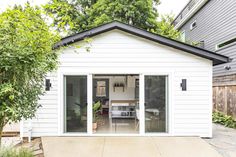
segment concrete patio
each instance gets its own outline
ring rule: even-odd
[[[108,157],[191,157],[223,157],[215,150],[205,141],[198,137],[42,137],[43,148],[45,157]]]
[[[236,129],[228,128],[218,124],[213,124],[213,138],[209,139],[205,139],[205,141],[212,145],[214,149],[218,151],[224,157],[236,157]]]

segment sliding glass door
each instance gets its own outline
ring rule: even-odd
[[[141,102],[142,104],[140,108],[136,108],[136,115],[134,115],[134,121],[135,131],[138,131],[141,127],[141,133],[145,132],[146,133],[167,133],[168,131],[168,80],[168,76],[162,75],[144,75],[141,80],[140,89],[141,94],[138,93],[138,97],[142,98]],[[64,76],[64,124],[63,133],[85,133],[92,134],[93,130],[92,108],[93,92],[93,83],[92,77],[86,75],[82,75],[72,76],[66,75],[68,76]],[[105,89],[103,87],[105,83],[102,82],[96,85],[100,85],[102,88],[96,89],[97,95],[102,96],[108,95]],[[109,117],[105,111],[103,112],[99,112],[99,116],[105,116]],[[99,120],[98,127],[97,131],[102,128],[101,118]],[[112,108],[108,108],[112,105],[107,100],[108,112]],[[120,95],[117,98],[117,100],[125,100]],[[133,99],[136,98],[135,93],[135,89],[133,89]],[[127,125],[122,124],[118,124],[123,127]],[[88,107],[88,101],[90,105]],[[123,89],[121,92],[123,93]]]
[[[145,76],[145,103],[145,132],[148,133],[156,133],[167,132],[167,88],[167,76],[155,76],[151,75],[149,76]]]
[[[69,132],[86,133],[87,131],[87,76],[65,76],[64,79],[64,83],[65,87],[64,90],[65,95],[64,108],[65,106],[64,113],[64,132]]]

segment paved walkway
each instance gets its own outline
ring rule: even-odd
[[[223,157],[236,157],[236,129],[227,128],[221,125],[213,124],[213,138],[211,139],[205,139],[209,144],[213,146],[216,150],[221,153]]]
[[[200,138],[196,137],[42,137],[43,148],[45,157],[223,157],[206,142]]]

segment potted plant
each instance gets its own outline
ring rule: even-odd
[[[99,100],[98,102],[96,102],[93,106],[93,131],[96,132],[97,126],[98,114],[100,111],[101,104]]]

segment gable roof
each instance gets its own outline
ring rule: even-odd
[[[232,60],[230,58],[210,51],[196,47],[175,40],[159,35],[155,34],[139,28],[126,24],[116,21],[114,21],[109,23],[96,27],[92,29],[77,33],[73,35],[64,38],[59,42],[55,44],[54,49],[58,48],[61,46],[65,46],[84,39],[85,38],[95,36],[102,33],[115,29],[121,30],[128,33],[159,43],[173,48],[178,49],[197,56],[208,59],[213,61],[213,65],[216,65],[229,62]]]

